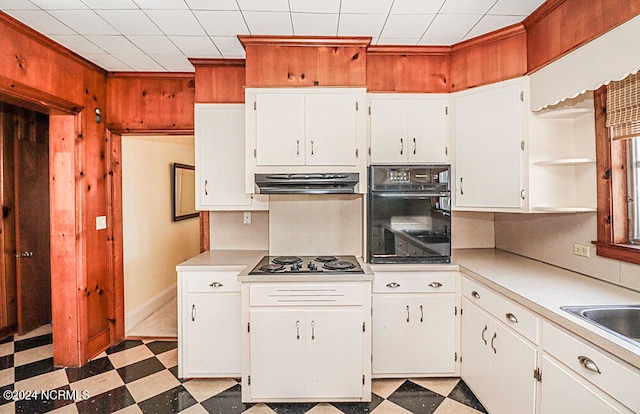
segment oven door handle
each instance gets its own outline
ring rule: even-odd
[[[450,197],[450,193],[446,192],[438,193],[428,193],[406,192],[389,193],[387,192],[383,193],[377,192],[372,192],[373,197],[394,198],[416,198],[439,197]]]

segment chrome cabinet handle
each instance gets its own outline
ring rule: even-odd
[[[589,358],[585,356],[578,356],[579,363],[585,368],[596,373],[601,374],[601,372],[595,362]]]
[[[406,322],[409,323],[410,321],[410,309],[408,305],[406,307],[407,313],[407,317]]]
[[[481,337],[485,345],[487,345],[487,341],[484,336],[485,332],[488,330],[488,326],[486,325],[485,324],[484,328],[481,333]]]
[[[205,195],[208,195],[208,180],[205,180],[204,185],[204,189]]]
[[[299,340],[300,340],[300,332],[299,327],[300,329],[300,321],[298,321],[300,320],[296,321],[296,339]]]
[[[413,155],[416,155],[417,147],[416,139],[414,136],[413,141]]]
[[[396,288],[400,287],[400,284],[396,282],[391,282],[386,285],[386,286],[390,288]]]
[[[400,155],[403,155],[404,145],[404,143],[403,138],[400,138]]]
[[[422,323],[424,318],[423,307],[423,305],[420,305],[420,311],[421,315],[420,322]]]
[[[506,318],[511,322],[516,323],[518,323],[518,321],[517,317],[513,314],[509,312],[505,314]]]
[[[192,322],[193,321],[195,321],[196,313],[196,308],[194,303],[192,306],[191,315]]]
[[[310,140],[311,146],[311,156],[314,156],[314,140]]]
[[[497,337],[497,333],[495,331],[494,333],[491,340],[491,347],[493,350],[494,354],[498,353],[497,352],[497,350],[494,345],[494,341]]]
[[[472,291],[471,294],[474,298],[479,299],[480,299],[480,296],[478,292],[476,291]]]
[[[438,282],[432,282],[427,286],[429,286],[433,288],[439,288],[443,286],[442,283]]]
[[[300,140],[296,140],[296,156],[299,156],[300,154]]]
[[[311,324],[312,332],[311,339],[314,340],[315,340],[315,321],[312,321]]]
[[[213,282],[210,284],[208,285],[211,287],[217,288],[225,286],[221,283],[216,281],[217,282]]]
[[[461,177],[460,180],[460,194],[463,195],[464,195],[463,186],[463,177]]]

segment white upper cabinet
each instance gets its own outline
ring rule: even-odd
[[[409,163],[422,164],[447,162],[447,97],[443,95],[407,94],[369,94],[370,121],[369,125],[371,164],[400,164]]]
[[[268,196],[252,196],[245,192],[245,113],[244,104],[195,104],[196,200],[196,209],[201,210],[261,210],[268,209]]]
[[[245,92],[246,112],[246,163],[245,192],[254,194],[254,174],[259,173],[359,173],[362,183],[366,183],[366,92],[364,88],[247,88]],[[360,193],[366,192],[366,185],[362,184],[355,190]]]

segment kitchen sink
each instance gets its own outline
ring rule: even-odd
[[[593,306],[564,306],[560,308],[565,311],[573,314],[609,332],[640,347],[640,305],[613,306],[603,305],[595,305]]]

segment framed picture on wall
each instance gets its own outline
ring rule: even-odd
[[[195,168],[194,166],[177,163],[173,163],[173,172],[172,176],[173,190],[172,210],[173,214],[172,221],[179,221],[199,217],[199,213],[195,208]]]

